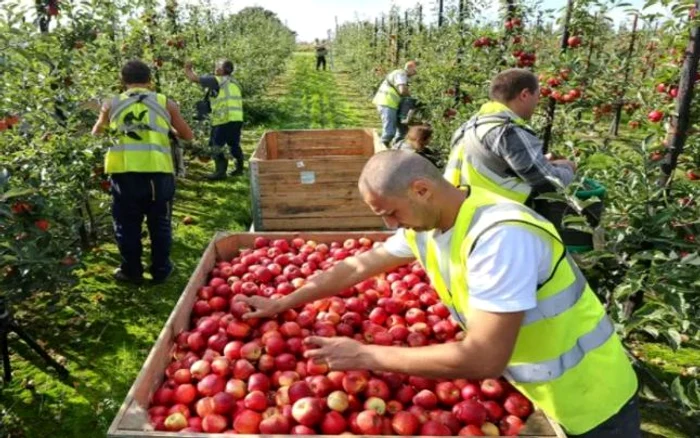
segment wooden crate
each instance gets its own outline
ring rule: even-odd
[[[373,213],[362,200],[357,186],[359,175],[368,158],[385,147],[374,129],[348,129],[344,130],[297,130],[265,132],[249,162],[251,183],[251,201],[254,231],[351,230],[377,230],[384,229],[383,221]]]
[[[206,249],[196,268],[173,310],[108,431],[107,436],[124,438],[149,437],[218,437],[223,435],[217,434],[193,433],[178,433],[153,431],[149,423],[147,410],[151,396],[163,381],[166,369],[171,360],[171,353],[175,350],[174,339],[179,332],[189,328],[190,314],[197,296],[198,289],[207,282],[209,273],[218,261],[232,259],[240,247],[253,247],[254,238],[262,236],[272,239],[301,237],[323,243],[353,238],[367,237],[373,240],[383,241],[391,234],[387,232],[324,232],[292,233],[276,232],[274,233],[217,233]],[[528,420],[520,436],[547,438],[567,438],[560,427],[549,419],[540,411],[536,411]],[[257,438],[267,437],[267,435],[248,435]],[[291,435],[281,435],[277,438],[289,438]]]

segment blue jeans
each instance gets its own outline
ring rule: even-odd
[[[121,258],[121,270],[128,278],[142,278],[143,268],[141,263],[142,249],[142,224],[145,216],[151,243],[151,263],[150,272],[154,280],[161,280],[169,275],[173,268],[169,257],[172,243],[171,217],[175,186],[174,176],[169,173],[124,173],[111,175],[112,211],[115,235]]]
[[[408,130],[407,126],[399,123],[398,118],[398,109],[394,109],[386,106],[378,106],[377,108],[382,120],[382,133],[381,140],[387,147],[390,145],[392,140],[399,141],[403,139],[406,135]]]
[[[210,140],[210,146],[214,146],[217,150],[216,157],[221,158],[225,158],[225,153],[221,149],[228,144],[232,156],[236,161],[237,169],[243,169],[244,157],[240,144],[242,127],[243,122],[238,121],[236,122],[228,122],[221,125],[212,126]]]
[[[591,430],[581,435],[567,435],[571,438],[641,438],[641,424],[638,402],[638,396],[634,395],[620,410],[620,411],[598,426]]]

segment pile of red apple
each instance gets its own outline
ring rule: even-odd
[[[248,434],[338,434],[451,436],[516,435],[532,411],[531,403],[503,379],[437,381],[414,376],[366,371],[329,371],[327,366],[304,358],[303,354],[310,346],[303,342],[307,336],[348,336],[369,344],[419,346],[462,340],[463,334],[429,284],[423,269],[415,263],[358,284],[334,297],[312,303],[269,319],[241,319],[251,308],[233,298],[238,294],[277,298],[292,293],[309,278],[348,257],[372,249],[374,242],[364,238],[324,244],[300,239],[271,241],[258,236],[252,249],[244,249],[232,260],[219,262],[211,273],[208,284],[200,288],[193,308],[191,329],[176,335],[173,360],[167,368],[165,381],[154,393],[149,411],[151,423],[156,430]]]

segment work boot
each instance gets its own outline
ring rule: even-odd
[[[239,176],[243,174],[244,172],[244,165],[243,161],[239,161],[236,165],[236,168],[232,170],[229,174],[231,176]]]
[[[215,172],[207,176],[206,178],[213,181],[218,180],[222,180],[226,178],[226,172],[228,165],[228,160],[224,157],[218,157],[214,159],[215,163]]]

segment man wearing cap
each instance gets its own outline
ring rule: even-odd
[[[401,99],[410,96],[409,83],[409,79],[417,73],[417,61],[408,61],[403,69],[398,69],[391,72],[384,79],[374,97],[372,103],[376,105],[382,121],[382,142],[388,148],[393,140],[399,141],[405,137],[408,127],[399,122],[398,115]]]

